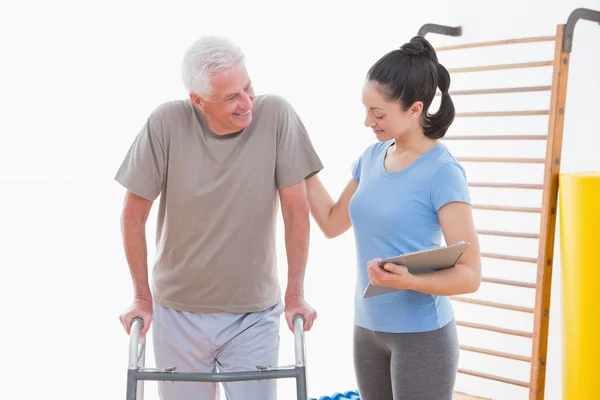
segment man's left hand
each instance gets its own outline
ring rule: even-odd
[[[314,322],[317,317],[317,312],[306,302],[302,296],[292,296],[285,296],[285,318],[289,328],[294,333],[294,327],[293,320],[294,316],[299,315],[299,314],[303,316],[305,321],[304,326],[304,331],[308,331],[311,329]]]

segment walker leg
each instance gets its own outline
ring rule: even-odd
[[[128,371],[127,378],[126,399],[127,400],[137,400],[137,383],[134,377],[134,370],[130,369]]]
[[[134,318],[132,322],[130,334],[129,352],[126,400],[143,400],[144,396],[144,381],[142,380],[136,381],[134,374],[139,368],[145,368],[146,346],[146,337],[140,338],[140,332],[143,326],[143,320],[139,318]]]
[[[139,357],[138,366],[141,368],[145,367],[146,349],[146,339],[145,337],[140,340],[140,348],[141,346]],[[137,397],[134,398],[134,400],[144,400],[144,386],[145,382],[143,380],[139,380],[137,384]]]
[[[299,400],[308,400],[307,388],[306,369],[305,367],[296,367],[300,370],[298,377],[296,378],[297,398]]]
[[[306,370],[306,354],[304,334],[304,326],[305,320],[302,315],[297,315],[293,318],[294,328],[294,334],[295,354],[296,368],[298,369],[299,373],[296,379],[297,393],[297,400],[308,400],[308,396]]]

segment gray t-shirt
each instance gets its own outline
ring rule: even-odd
[[[210,130],[201,112],[188,100],[168,102],[154,110],[131,146],[115,177],[124,187],[140,196],[153,201],[160,195],[157,226],[157,256],[153,267],[151,283],[154,301],[167,307],[190,312],[220,312],[243,313],[263,310],[277,303],[281,297],[276,264],[275,236],[278,206],[278,190],[288,187],[320,171],[323,166],[299,117],[289,103],[276,95],[262,95],[255,98],[252,123],[241,132],[220,137]]]

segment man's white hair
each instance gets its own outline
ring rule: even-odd
[[[192,44],[186,51],[183,58],[182,67],[182,79],[188,93],[194,93],[203,98],[208,99],[213,91],[211,83],[211,76],[215,73],[238,66],[244,67],[244,55],[239,46],[225,38],[216,36],[207,36],[201,38]]]

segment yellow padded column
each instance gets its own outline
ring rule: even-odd
[[[563,304],[563,400],[593,400],[600,399],[600,173],[585,173],[563,174],[559,175],[561,252]]]

